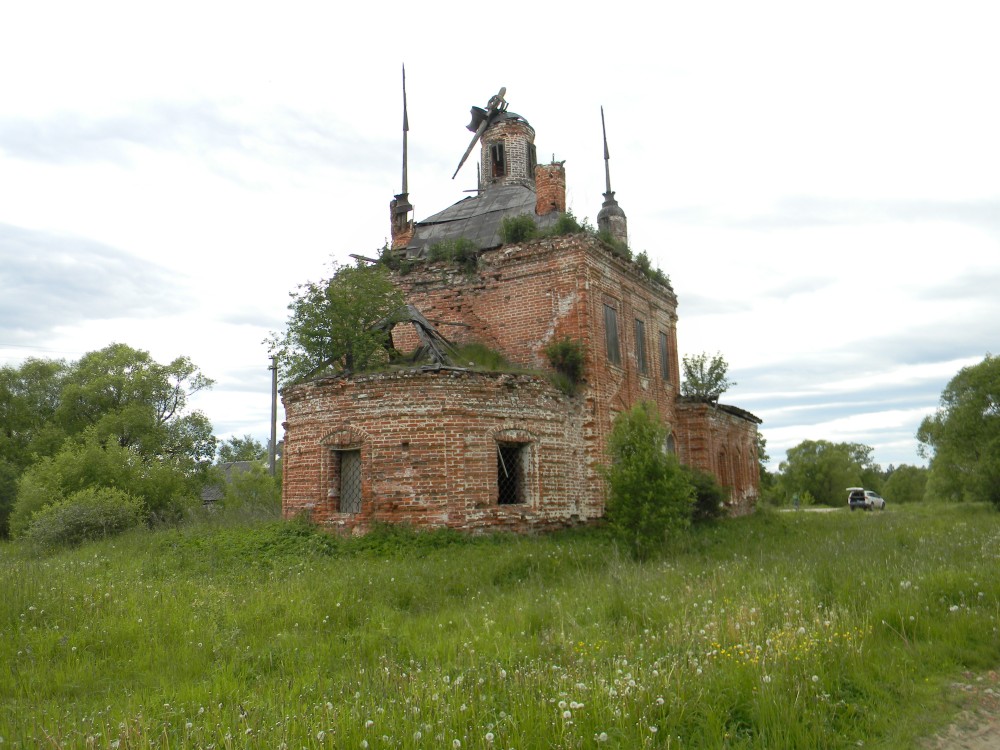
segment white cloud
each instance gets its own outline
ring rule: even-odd
[[[447,1],[420,9],[394,2],[345,8],[325,3],[176,3],[167,8],[98,0],[92,3],[20,3],[7,11],[0,32],[0,68],[18,73],[0,77],[0,224],[9,227],[2,278],[16,290],[4,309],[4,362],[52,350],[81,353],[119,339],[163,358],[189,354],[220,385],[200,402],[220,430],[266,437],[269,387],[263,338],[284,319],[288,292],[298,283],[325,275],[330,258],[375,251],[388,236],[388,202],[400,186],[400,62],[407,64],[411,198],[421,218],[452,204],[476,183],[471,167],[449,179],[468,140],[468,109],[505,85],[511,105],[535,126],[540,157],[566,159],[569,203],[578,216],[596,216],[604,186],[599,107],[607,112],[612,184],[628,217],[632,242],[670,275],[679,298],[681,352],[722,351],[738,383],[729,400],[761,413],[771,449],[807,438],[869,442],[882,463],[916,462],[911,433],[957,367],[995,349],[1000,273],[1000,101],[992,94],[1000,53],[994,39],[1000,11],[993,3],[958,0],[945,6],[879,0],[822,6],[793,2],[697,4],[579,3],[572,8],[516,3],[499,17],[493,7]],[[44,257],[10,250],[9,233],[72,240],[82,273],[47,273],[41,293],[32,292],[25,269],[45,273]],[[483,30],[517,17],[519,33],[490,37]]]

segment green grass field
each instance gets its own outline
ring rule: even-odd
[[[619,554],[604,532],[591,530],[528,538],[386,531],[350,541],[332,538],[297,523],[270,522],[253,526],[199,526],[133,535],[41,558],[11,543],[0,545],[0,750],[8,748],[548,748],[610,747],[769,748],[908,747],[949,718],[945,687],[961,670],[983,671],[1000,665],[1000,513],[978,506],[896,506],[883,513],[764,513],[695,530],[682,549],[659,561],[639,564]]]

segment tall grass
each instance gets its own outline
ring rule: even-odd
[[[760,747],[827,748],[866,746],[907,747],[943,719],[941,688],[958,670],[994,668],[1000,661],[999,515],[985,507],[896,508],[880,514],[764,513],[697,530],[674,557],[640,565],[619,554],[605,533],[582,530],[539,537],[466,537],[446,531],[421,536],[390,528],[361,539],[336,539],[295,523],[272,522],[246,527],[206,526],[128,536],[39,559],[20,546],[0,546],[0,733],[5,747],[336,748]]]

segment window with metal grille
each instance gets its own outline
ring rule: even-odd
[[[648,374],[648,363],[645,334],[645,322],[636,318],[635,323],[636,357],[638,370],[642,374]]]
[[[617,316],[617,311],[612,305],[604,304],[604,313],[606,348],[608,361],[613,364],[621,366],[621,357],[619,343]]]
[[[491,162],[492,176],[497,177],[505,176],[506,170],[504,147],[503,143],[498,143],[490,146]]]
[[[670,381],[669,366],[669,354],[668,337],[666,333],[660,331],[659,336],[659,346],[660,364],[661,378],[665,381]]]
[[[362,495],[362,467],[360,450],[340,450],[334,452],[339,464],[338,468],[339,490],[340,499],[339,506],[339,512],[355,514],[360,512]]]
[[[497,442],[497,451],[498,504],[520,504],[526,502],[526,493],[524,464],[526,459],[527,443],[509,443]]]

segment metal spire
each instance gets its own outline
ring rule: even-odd
[[[615,195],[611,188],[610,176],[609,159],[604,111],[602,106],[601,111],[606,183],[606,191],[603,195],[604,202],[597,218],[599,231],[607,232],[615,240],[627,246],[627,219],[624,212],[615,199]]]
[[[403,152],[402,175],[402,187],[401,194],[405,196],[408,192],[407,161],[407,136],[409,128],[408,123],[405,77],[405,64],[403,64],[402,69],[403,103]]]
[[[605,120],[603,106],[601,106],[602,131],[603,135],[604,154],[606,178],[606,197],[614,195],[611,189],[609,162],[609,152],[607,142]]]

